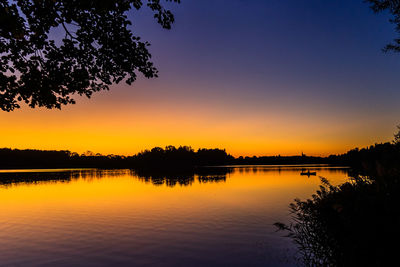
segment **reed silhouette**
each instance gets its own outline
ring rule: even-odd
[[[400,235],[400,231],[398,227],[400,223],[400,189],[399,182],[391,180],[384,185],[366,178],[359,177],[339,186],[331,186],[327,180],[312,198],[305,201],[297,200],[290,207],[293,217],[292,223],[288,225],[280,223],[274,224],[281,230],[287,231],[288,235],[298,246],[301,257],[300,260],[308,266],[388,266],[397,260],[398,242]]]
[[[304,201],[297,199],[289,206],[292,213],[292,220],[291,224],[275,223],[279,230],[286,231],[288,236],[298,245],[302,263],[308,266],[390,266],[393,262],[397,262],[398,242],[400,238],[400,171],[400,146],[395,137],[395,142],[375,145],[365,149],[349,151],[344,157],[353,164],[352,179],[346,183],[333,187],[326,178],[321,178],[322,184],[319,190],[309,199]]]

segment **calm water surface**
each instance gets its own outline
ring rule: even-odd
[[[190,175],[152,175],[134,172],[129,170],[36,170],[0,171],[0,266],[107,266],[114,265],[147,266],[285,266],[296,265],[296,249],[289,239],[282,237],[272,224],[278,221],[287,223],[290,218],[288,206],[294,198],[309,198],[320,185],[318,176],[326,177],[335,185],[348,179],[347,169],[321,166],[260,166],[244,167],[238,166],[230,169],[221,168]],[[299,176],[302,168],[317,172],[317,176]]]

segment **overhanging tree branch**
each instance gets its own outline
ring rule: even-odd
[[[151,56],[148,50],[149,43],[143,42],[127,28],[131,23],[126,15],[133,9],[140,9],[144,5],[151,9],[157,22],[164,28],[170,29],[175,17],[171,12],[163,7],[160,0],[101,0],[97,1],[87,0],[44,0],[40,1],[32,0],[0,0],[0,50],[2,66],[0,70],[0,109],[8,112],[21,107],[19,102],[23,101],[31,107],[59,108],[63,105],[75,103],[73,95],[84,95],[89,97],[95,92],[102,90],[107,90],[112,83],[118,83],[124,80],[129,84],[135,81],[139,72],[148,78],[157,77],[157,70],[150,60]],[[56,42],[49,37],[50,30],[54,28],[60,28],[64,29],[66,36],[61,42]],[[73,25],[75,32],[71,32],[67,25]],[[164,0],[171,2],[181,2],[178,0]]]

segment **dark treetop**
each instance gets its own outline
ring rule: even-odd
[[[385,143],[381,144],[376,144],[367,148],[351,150],[344,154],[340,155],[332,155],[328,157],[315,157],[303,155],[299,156],[281,156],[241,157],[235,158],[222,149],[199,149],[196,151],[187,146],[182,146],[177,148],[173,146],[168,146],[164,148],[156,147],[150,150],[146,150],[137,154],[132,156],[110,155],[95,154],[89,151],[81,155],[68,151],[23,150],[4,148],[0,148],[0,169],[27,168],[76,168],[85,167],[108,168],[131,168],[147,170],[154,170],[155,169],[165,171],[169,169],[191,170],[193,167],[231,165],[273,165],[296,164],[332,164],[336,165],[349,166],[358,171],[367,170],[370,175],[378,176],[373,170],[378,170],[380,175],[385,171],[393,176],[393,169],[388,166],[398,166],[400,157],[400,144],[392,143]]]
[[[391,23],[395,24],[397,33],[400,34],[400,1],[398,0],[366,0],[364,1],[371,4],[371,6],[372,10],[377,13],[386,11],[390,13],[393,17],[390,21]],[[387,45],[384,49],[384,51],[391,51],[400,52],[400,38],[396,38],[393,43]]]
[[[132,9],[138,10],[144,5],[151,9],[157,22],[165,29],[170,29],[174,19],[173,14],[162,6],[158,0],[12,0],[0,0],[0,108],[5,111],[11,111],[20,107],[19,102],[23,101],[31,107],[42,106],[49,108],[59,108],[63,105],[75,103],[72,95],[77,94],[89,97],[95,92],[108,89],[109,85],[125,80],[128,85],[134,82],[139,71],[147,78],[157,77],[157,71],[150,60],[151,56],[147,48],[150,43],[140,41],[139,37],[135,36],[128,27],[132,23],[128,20],[127,13]],[[53,29],[64,30],[65,36],[60,40],[52,40],[49,33]],[[165,0],[177,3],[181,0]]]
[[[139,9],[143,6],[147,6],[152,11],[157,22],[164,28],[169,29],[174,21],[174,17],[172,13],[161,5],[161,0],[0,0],[0,109],[10,111],[19,108],[21,102],[25,102],[31,107],[43,106],[49,108],[59,108],[63,105],[74,103],[74,95],[83,95],[90,97],[94,92],[108,89],[111,84],[120,82],[124,80],[129,84],[135,81],[137,74],[141,73],[148,78],[157,76],[157,71],[150,60],[151,56],[147,48],[150,43],[144,42],[132,33],[128,16],[129,11]],[[393,17],[392,22],[396,25],[396,29],[400,32],[400,4],[398,0],[363,0],[368,3],[375,12],[388,11]],[[386,49],[400,51],[400,39],[396,39]],[[53,30],[64,32],[63,38],[51,39]],[[164,0],[172,2],[178,2],[181,0]],[[226,1],[227,5],[231,5],[230,1]]]

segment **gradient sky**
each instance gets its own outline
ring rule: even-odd
[[[145,9],[131,16],[137,34],[152,44],[150,50],[161,77],[150,80],[141,78],[132,86],[121,84],[113,86],[110,91],[98,93],[90,99],[78,98],[77,104],[57,110],[23,108],[10,113],[0,112],[0,147],[47,149],[66,149],[81,153],[88,150],[105,154],[132,154],[153,146],[188,145],[193,147],[224,148],[233,155],[290,155],[304,153],[311,155],[324,155],[344,152],[349,149],[391,140],[400,119],[400,54],[383,53],[381,49],[396,36],[387,14],[374,14],[362,0],[182,0],[181,4],[168,4],[176,16],[176,23],[171,31],[161,29]]]

